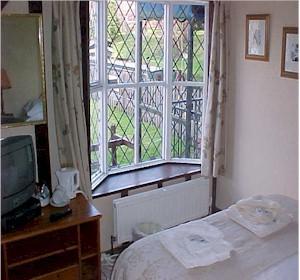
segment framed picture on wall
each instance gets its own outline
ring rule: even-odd
[[[298,27],[283,27],[282,47],[281,68],[281,76],[284,77],[293,78],[298,79],[298,70],[299,52],[298,31]]]
[[[270,16],[267,14],[261,14],[257,15],[246,15],[246,27],[245,50],[245,58],[248,59],[264,61],[269,61],[269,28]]]

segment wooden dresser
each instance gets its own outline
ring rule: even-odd
[[[72,210],[72,214],[56,222],[50,223],[49,218],[50,214],[58,211],[61,209],[48,206],[42,209],[42,215],[35,219],[16,231],[2,235],[1,246],[2,267],[1,268],[1,279],[6,280],[23,280],[27,279],[44,280],[60,279],[67,280],[79,279],[86,280],[95,280],[101,278],[100,247],[100,221],[101,215],[82,195],[78,195],[75,199],[71,200],[70,207]]]

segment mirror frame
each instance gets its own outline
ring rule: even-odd
[[[43,120],[17,122],[13,123],[2,123],[1,121],[1,128],[7,128],[32,125],[47,124],[47,106],[46,83],[45,62],[44,47],[43,20],[42,15],[41,13],[29,14],[17,14],[12,13],[8,14],[2,14],[1,17],[1,22],[2,22],[4,18],[12,17],[25,18],[37,18],[38,20],[38,39],[40,59],[41,83],[41,98],[43,110]]]

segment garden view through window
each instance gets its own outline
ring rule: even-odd
[[[89,53],[90,75],[90,120],[91,160],[92,182],[103,175],[133,168],[172,161],[200,163],[201,152],[203,92],[206,82],[207,22],[206,17],[208,6],[200,2],[191,4],[181,3],[168,3],[108,0],[98,2],[90,0],[90,30]]]

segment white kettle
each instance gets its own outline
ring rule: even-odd
[[[77,190],[79,187],[79,181],[80,183],[79,176],[79,172],[77,169],[73,168],[63,168],[60,170],[56,171],[56,175],[58,179],[59,186],[63,189],[65,190],[66,196],[70,199],[72,199],[76,197]]]

